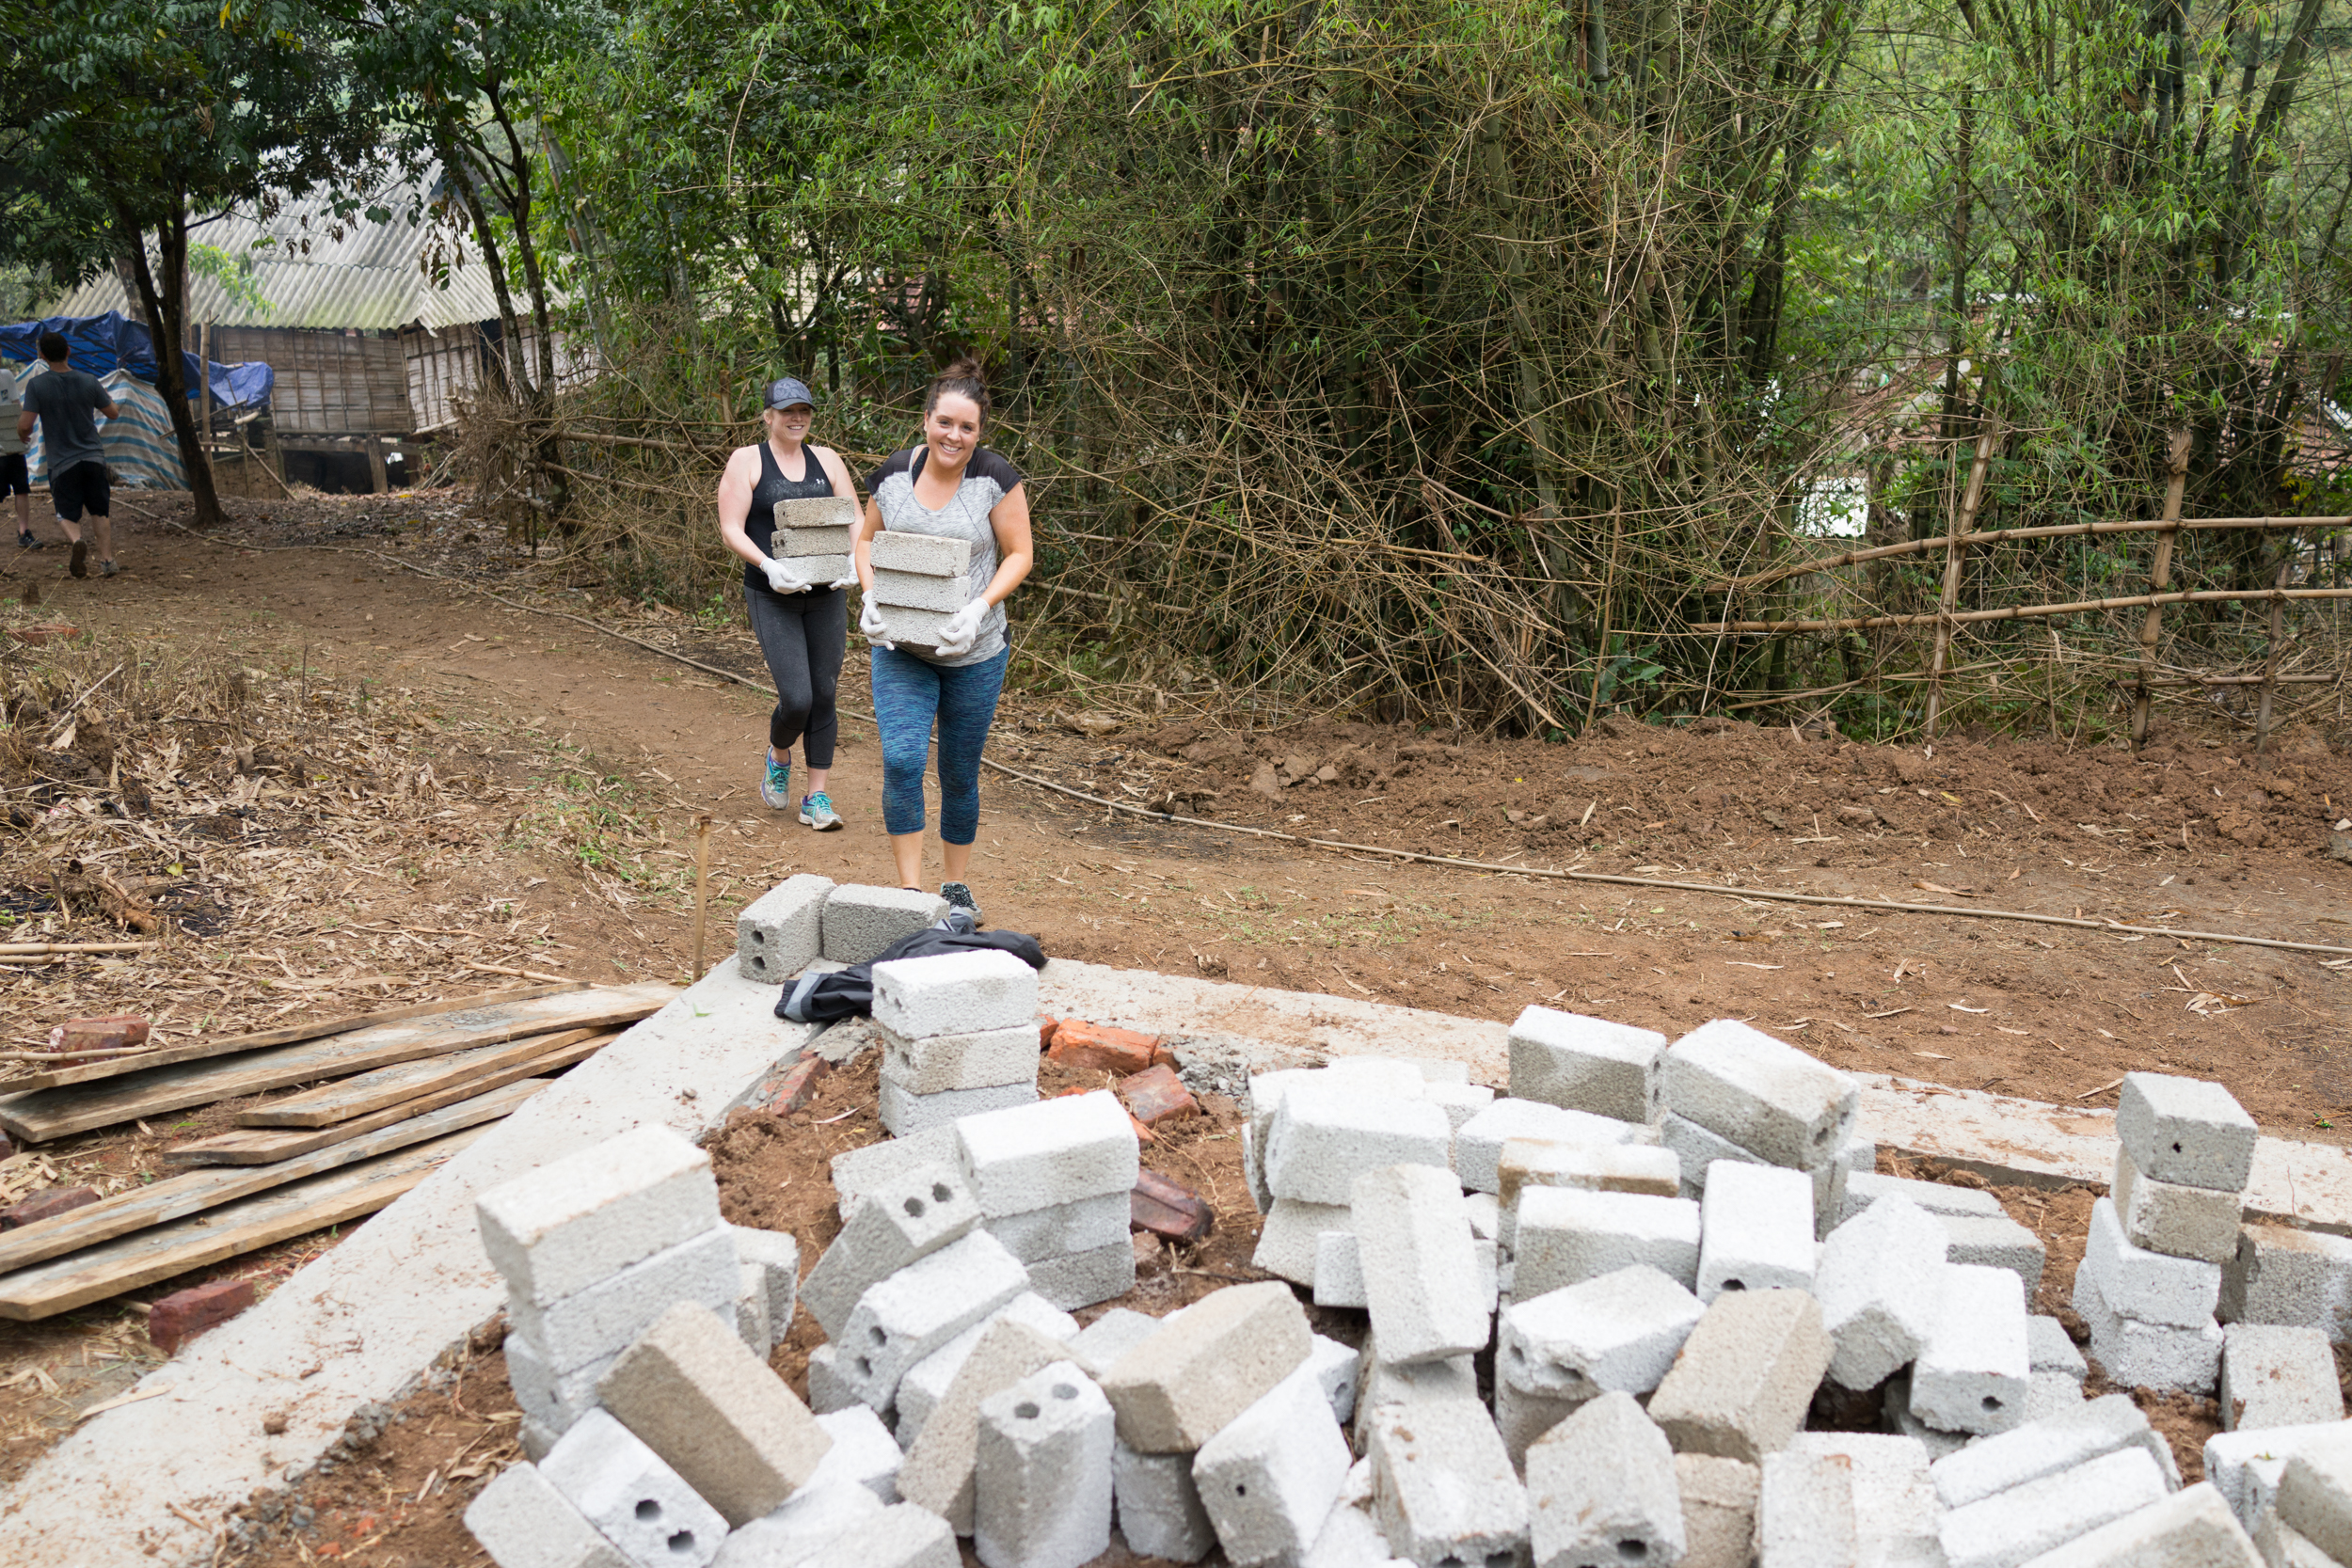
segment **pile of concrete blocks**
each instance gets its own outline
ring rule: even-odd
[[[722,1220],[710,1161],[705,1152],[667,1128],[646,1125],[486,1192],[477,1200],[477,1218],[486,1254],[507,1282],[509,1332],[504,1346],[510,1378],[523,1419],[520,1439],[525,1451],[538,1458],[600,1403],[599,1387],[624,1352],[665,1312],[690,1303],[709,1315],[762,1362],[787,1330],[795,1301],[799,1248],[791,1234],[729,1226]]]
[[[795,570],[802,578],[820,589],[851,576],[852,531],[858,520],[857,504],[845,497],[819,497],[787,499],[774,504],[770,555]]]
[[[871,962],[895,942],[937,925],[946,912],[946,900],[919,890],[853,884],[838,885],[823,876],[803,873],[787,879],[743,910],[738,920],[738,967],[742,978],[781,986],[821,958],[838,965]]]
[[[2242,1207],[2257,1138],[2256,1125],[2228,1091],[2217,1083],[2136,1071],[2122,1082],[2116,1123],[2119,1146],[2110,1195],[2095,1203],[2086,1255],[2075,1275],[2072,1304],[2090,1330],[2090,1353],[2118,1384],[2207,1394],[2216,1388],[2225,1338],[2217,1320],[2225,1265],[2237,1255]]]
[[[1040,1055],[1037,972],[1007,951],[977,950],[877,963],[873,969],[872,1016],[882,1041],[879,1119],[894,1136],[905,1136],[968,1117],[1036,1101]]]
[[[973,598],[968,582],[971,545],[964,539],[885,530],[876,534],[869,548],[874,581],[869,594],[880,607],[891,641],[916,647],[935,647],[945,625]]]

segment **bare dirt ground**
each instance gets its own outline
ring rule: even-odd
[[[2147,752],[1954,736],[1933,749],[1880,749],[1717,721],[1677,732],[1609,719],[1568,745],[1330,721],[1264,731],[1178,700],[1161,713],[1087,713],[1082,699],[1010,694],[991,744],[997,761],[1092,793],[1312,836],[1526,866],[1652,875],[1720,885],[1724,895],[1625,888],[1396,862],[1120,816],[992,774],[973,880],[993,925],[1038,932],[1050,954],[1506,1020],[1535,1002],[1678,1032],[1715,1016],[1745,1017],[1844,1068],[2095,1106],[2140,1067],[2219,1078],[2272,1132],[2330,1141],[2352,1106],[2345,958],[2175,938],[1743,900],[1756,887],[1947,903],[2271,936],[2352,948],[2352,867],[2326,859],[2328,825],[2352,809],[2352,766],[2310,725],[2290,729],[2259,759],[2240,731],[2162,729]],[[211,541],[178,532],[185,498],[135,496],[120,509],[122,577],[72,580],[57,548],[1,561],[4,624],[71,623],[91,641],[17,649],[9,673],[101,674],[105,648],[249,678],[248,741],[295,751],[323,690],[350,732],[304,754],[340,795],[276,779],[287,799],[229,795],[241,773],[218,727],[131,724],[114,738],[126,760],[173,754],[182,816],[278,813],[277,840],[220,847],[215,874],[189,877],[185,859],[146,867],[159,904],[198,897],[215,919],[192,954],[0,971],[0,1031],[15,1041],[67,1015],[129,1006],[210,1031],[512,983],[468,961],[592,978],[686,977],[692,934],[689,853],[693,816],[711,813],[712,952],[723,948],[735,906],[795,870],[862,881],[890,878],[860,649],[853,644],[832,793],[849,826],[820,837],[761,806],[755,790],[768,699],[568,621],[509,607],[393,564],[404,560],[755,676],[764,673],[739,609],[698,618],[598,594],[585,562],[523,561],[468,520],[461,493],[229,502],[235,523]],[[135,1314],[112,1303],[40,1325],[0,1324],[0,1480],[153,1360]],[[0,844],[0,896],[24,934],[119,935],[100,914],[56,917],[44,879],[58,821],[26,811]],[[31,1151],[65,1180],[138,1180],[158,1144],[208,1127],[210,1123],[89,1135]],[[221,1270],[282,1272],[320,1237]],[[302,878],[265,876],[267,848],[295,855]]]

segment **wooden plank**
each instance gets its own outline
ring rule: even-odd
[[[376,1069],[297,1094],[240,1114],[236,1123],[243,1128],[322,1128],[411,1102],[451,1087],[477,1083],[498,1069],[527,1062],[594,1037],[609,1040],[612,1033],[598,1029],[578,1029],[473,1049]]]
[[[0,1275],[123,1235],[188,1217],[264,1192],[445,1135],[484,1119],[465,1101],[266,1166],[202,1169],[172,1177],[42,1221],[0,1233]]]
[[[369,1214],[390,1204],[487,1129],[478,1126],[215,1210],[133,1234],[0,1277],[0,1318],[27,1321],[42,1319],[274,1243]]]
[[[46,1089],[0,1098],[0,1129],[22,1140],[36,1142],[199,1104],[319,1081],[561,1029],[629,1023],[657,1010],[677,994],[668,984],[641,984],[564,993],[516,1004],[453,1013],[432,1020],[384,1025],[316,1041],[246,1053],[234,1061],[156,1068],[103,1084]]]
[[[12,1094],[94,1081],[145,1069],[312,1039],[368,1027],[536,998],[583,989],[585,981],[575,985],[539,985],[472,994],[362,1014],[338,1016],[255,1033],[169,1047],[138,1057],[71,1067],[6,1080],[0,1087]]]
[[[481,1081],[447,1088],[435,1095],[347,1122],[316,1129],[242,1129],[166,1150],[164,1164],[180,1167],[269,1166],[420,1119],[429,1113],[453,1107],[479,1120],[503,1116],[551,1080],[543,1075],[578,1061],[578,1045],[551,1056],[516,1064]]]

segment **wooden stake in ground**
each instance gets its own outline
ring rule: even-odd
[[[1937,736],[1941,702],[1941,682],[1949,651],[1963,562],[1961,540],[1970,532],[1981,501],[1995,434],[1990,415],[1986,413],[1963,497],[1947,534],[1946,560],[1927,691],[1925,732],[1931,742]]]
[[[705,972],[707,908],[707,883],[711,814],[705,812],[695,816],[695,916],[691,980],[699,980]]]
[[[2259,756],[2265,752],[2278,677],[2283,634],[2283,601],[2274,598],[2271,603],[2268,626],[2268,644],[2256,723],[2256,750]],[[2287,558],[2279,568],[2274,586],[2283,590],[2291,579],[2296,555],[2291,546]]]
[[[2192,437],[2188,431],[2175,432],[2169,451],[2169,475],[2163,519],[2165,526],[2157,534],[2150,581],[2152,594],[2163,594],[2168,586],[2184,494]],[[2135,752],[2144,746],[2151,704],[2150,679],[2154,666],[2163,611],[2161,603],[2150,604],[2140,633],[2139,681],[2134,706],[2132,740]]]

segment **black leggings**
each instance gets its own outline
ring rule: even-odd
[[[848,620],[848,591],[829,588],[787,596],[747,589],[745,595],[750,621],[780,696],[770,723],[771,748],[780,752],[802,741],[806,768],[831,768],[837,736],[836,689],[845,649]]]

